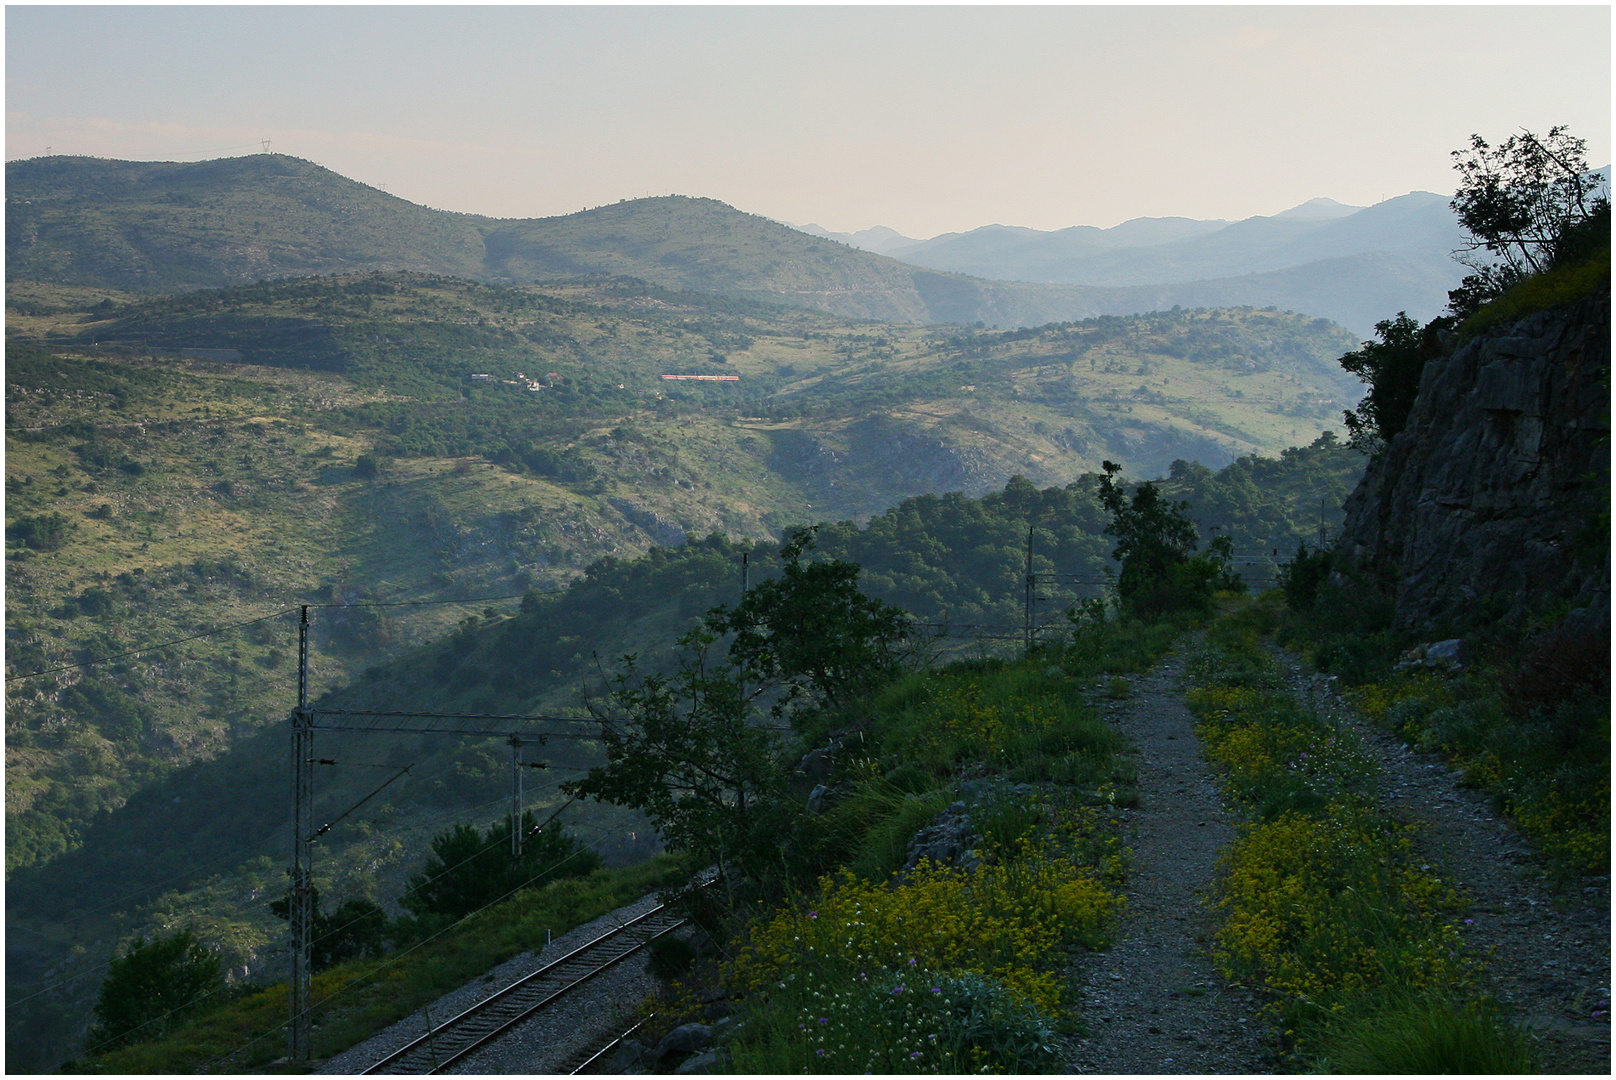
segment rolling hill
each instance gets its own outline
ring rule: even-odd
[[[1019,474],[1039,486],[1064,486],[1110,457],[1140,476],[1164,474],[1179,457],[1213,466],[1307,441],[1351,400],[1350,380],[1331,362],[1352,340],[1329,323],[1257,310],[1175,312],[999,332],[865,324],[619,281],[514,289],[402,272],[285,281],[57,311],[49,289],[19,290],[13,332],[7,375],[8,661],[18,673],[132,647],[294,603],[296,599],[463,597],[557,589],[603,556],[627,556],[712,533],[764,539],[793,522],[871,518],[907,497],[949,491],[983,494]],[[83,824],[159,773],[212,753],[262,718],[260,696],[285,681],[285,648],[251,640],[176,666],[134,664],[123,677],[11,700],[16,755],[7,783],[11,865],[48,859],[73,845]],[[359,641],[410,643],[446,630],[439,614],[399,612],[385,624],[337,627],[318,644],[339,677],[360,662]],[[667,373],[734,375],[728,382],[665,382]],[[76,782],[85,760],[99,761],[94,784]],[[115,751],[122,739],[144,748],[133,757]]]
[[[283,277],[380,270],[438,273],[510,285],[594,275],[631,276],[668,288],[810,308],[859,320],[1025,326],[1182,306],[1276,306],[1338,321],[1364,335],[1375,320],[1402,308],[1419,311],[1448,287],[1451,269],[1393,250],[1304,240],[1319,231],[1314,220],[1256,219],[1202,235],[1181,222],[1133,229],[1127,243],[1178,236],[1174,242],[1092,253],[1076,263],[1065,248],[1038,256],[1025,272],[1011,272],[1025,257],[988,259],[982,269],[1020,281],[990,280],[949,269],[962,258],[947,243],[914,256],[942,268],[914,265],[814,236],[712,200],[679,196],[630,200],[560,217],[504,220],[439,211],[409,203],[300,159],[264,154],[193,164],[130,162],[55,156],[7,163],[7,278],[152,293],[217,287]],[[1156,253],[1143,264],[1104,261],[1143,251]],[[980,245],[969,233],[955,242]],[[1262,254],[1277,246],[1289,255]]]
[[[1423,319],[1438,314],[1465,271],[1449,254],[1460,246],[1463,237],[1444,196],[1416,191],[1363,209],[1318,198],[1279,214],[1234,222],[1177,218],[1137,218],[1108,229],[1080,226],[1052,231],[997,225],[917,241],[880,228],[842,235],[806,225],[807,231],[939,271],[1006,281],[1103,287],[1117,291],[1106,302],[1127,298],[1126,306],[1146,311],[1151,304],[1194,306],[1213,296],[1215,305],[1254,302],[1325,315],[1362,333],[1392,311],[1407,310]]]

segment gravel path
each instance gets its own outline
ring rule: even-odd
[[[1072,1043],[1066,1064],[1074,1072],[1117,1074],[1271,1072],[1278,1068],[1268,1034],[1256,1020],[1257,996],[1226,984],[1210,964],[1207,945],[1216,922],[1207,902],[1220,852],[1234,838],[1233,815],[1225,807],[1183,701],[1183,654],[1174,654],[1150,673],[1132,679],[1132,697],[1106,706],[1107,720],[1135,742],[1141,806],[1129,814],[1134,865],[1128,888],[1129,907],[1114,947],[1081,961],[1079,1014],[1089,1034]],[[1398,820],[1419,825],[1419,852],[1472,902],[1464,932],[1474,951],[1487,956],[1490,990],[1539,1036],[1542,1062],[1547,1073],[1610,1074],[1610,890],[1605,876],[1557,891],[1537,871],[1529,843],[1493,810],[1485,794],[1458,786],[1458,776],[1435,755],[1416,753],[1351,710],[1326,677],[1307,675],[1294,655],[1275,649],[1295,694],[1357,733],[1382,767],[1376,794]]]
[[[1541,1038],[1542,1064],[1547,1072],[1603,1075],[1611,1072],[1609,1009],[1611,977],[1609,877],[1593,878],[1557,891],[1537,873],[1529,842],[1493,810],[1485,793],[1457,786],[1459,777],[1435,755],[1413,752],[1394,736],[1359,717],[1336,693],[1334,680],[1304,674],[1295,656],[1275,650],[1275,656],[1290,674],[1293,689],[1324,716],[1333,717],[1357,732],[1382,767],[1377,794],[1398,820],[1419,823],[1418,849],[1435,869],[1473,901],[1464,933],[1475,952],[1490,956],[1488,971],[1492,992]]]
[[[1139,808],[1129,813],[1133,864],[1129,879],[1127,911],[1115,945],[1083,960],[1078,982],[1084,988],[1076,1010],[1089,1034],[1073,1044],[1066,1065],[1071,1072],[1109,1074],[1248,1074],[1274,1071],[1265,1032],[1256,1017],[1257,999],[1250,991],[1229,986],[1212,967],[1207,944],[1216,921],[1207,901],[1219,853],[1234,837],[1233,818],[1221,801],[1211,768],[1202,755],[1183,696],[1181,652],[1131,681],[1132,697],[1107,706],[1107,720],[1132,740],[1137,749]]]
[[[626,1014],[657,987],[656,979],[647,971],[648,953],[643,950],[586,983],[491,1046],[457,1064],[449,1072],[457,1074],[537,1074],[561,1072],[575,1055],[605,1043],[627,1024]],[[322,1064],[316,1072],[333,1074],[356,1074],[427,1030],[427,1014],[439,1024],[542,965],[657,906],[656,896],[649,896],[553,939],[543,950],[523,954],[495,968],[485,976],[439,998],[429,1006]]]

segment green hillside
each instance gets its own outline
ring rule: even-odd
[[[45,287],[17,285],[12,327],[44,343],[152,351],[233,350],[243,362],[333,372],[401,399],[352,413],[356,423],[386,421],[391,451],[407,454],[428,439],[482,453],[497,436],[449,433],[464,416],[505,432],[568,417],[619,415],[649,406],[664,417],[693,412],[746,420],[810,475],[831,468],[825,484],[846,487],[838,471],[868,454],[889,462],[891,439],[918,437],[909,465],[933,473],[918,485],[895,480],[847,512],[866,516],[920,490],[986,490],[1018,471],[1039,482],[1062,482],[1108,455],[1143,473],[1161,472],[1178,456],[1218,465],[1241,453],[1274,452],[1333,420],[1359,389],[1333,362],[1354,340],[1329,323],[1271,311],[1178,311],[1002,332],[856,324],[832,317],[666,290],[623,279],[509,289],[413,275],[374,275],[276,282],[117,305],[109,300],[76,321],[61,313],[25,314],[44,307]],[[659,374],[737,375],[736,384],[666,383]]]
[[[1351,342],[1337,327],[1271,311],[1197,311],[999,332],[884,325],[608,278],[512,289],[429,275],[395,273],[281,281],[165,297],[21,281],[8,286],[7,441],[8,676],[119,654],[314,602],[314,687],[395,688],[419,700],[499,699],[571,709],[593,658],[670,641],[693,615],[730,596],[738,547],[678,544],[717,532],[756,549],[793,522],[847,519],[825,541],[868,565],[872,587],[938,622],[1016,622],[1020,512],[939,491],[985,495],[1021,474],[1018,490],[1063,489],[1110,456],[1136,475],[1166,474],[1177,456],[1220,464],[1239,454],[1274,453],[1334,420],[1343,390],[1329,360]],[[294,629],[284,616],[100,665],[7,684],[7,846],[14,986],[99,959],[134,928],[181,917],[205,928],[248,968],[270,962],[274,926],[250,903],[278,881],[281,737],[274,732],[293,694]],[[443,816],[475,814],[503,760],[497,748],[468,754],[401,741],[374,748],[382,760],[440,762],[420,788],[401,787],[388,815],[427,805],[406,830],[350,838],[361,874],[331,880],[335,889],[369,893],[401,874]],[[1108,551],[1089,503],[1068,495],[1081,536],[1050,537],[1041,560],[1098,569]],[[645,849],[622,820],[594,819],[592,836],[622,859]],[[499,654],[492,636],[503,626],[546,626],[553,638]],[[544,618],[508,616],[527,593],[574,597]],[[36,1020],[71,1025],[81,983]],[[1308,512],[1257,510],[1257,520],[1286,535]],[[913,496],[902,521],[929,521],[925,543],[881,512]],[[663,382],[668,373],[738,375],[732,383]],[[464,600],[462,604],[370,608],[356,601]],[[373,778],[361,773],[326,789],[338,801]],[[626,561],[667,547],[666,572]],[[593,564],[596,592],[560,592]],[[1325,448],[1333,473],[1358,462]]]
[[[10,874],[8,913],[14,933],[13,985],[52,984],[80,967],[92,971],[114,942],[145,926],[181,923],[199,928],[237,970],[278,974],[277,926],[264,906],[278,888],[285,822],[284,728],[239,725],[227,743],[178,767],[172,758],[149,762],[128,800],[97,816],[74,851]],[[577,711],[611,657],[635,651],[652,667],[665,661],[668,644],[706,610],[737,596],[739,555],[750,555],[755,583],[775,573],[774,543],[737,543],[713,537],[631,559],[604,558],[564,591],[511,604],[451,608],[459,624],[447,637],[413,649],[400,643],[406,609],[316,609],[317,683],[326,706],[486,712]],[[1112,542],[1099,534],[1106,517],[1088,481],[1041,491],[1022,480],[977,500],[954,495],[910,499],[861,528],[848,521],[820,530],[820,551],[862,563],[867,588],[932,623],[1015,626],[1019,621],[1026,524],[1034,523],[1035,568],[1041,573],[1102,573]],[[342,736],[321,736],[320,756],[413,771],[347,827],[323,841],[317,863],[323,895],[391,897],[418,863],[429,836],[450,821],[496,817],[507,798],[508,769],[501,741],[391,735]],[[71,701],[75,686],[98,685],[107,694],[182,688],[152,679],[171,666],[189,673],[188,700],[200,700],[209,667],[243,673],[294,640],[292,621],[284,616],[240,635],[194,643],[131,667],[111,667],[35,689],[9,721],[13,754],[46,753],[57,744],[39,720]],[[1244,460],[1217,474],[1183,473],[1181,494],[1211,502],[1238,491],[1246,520],[1232,529],[1241,545],[1279,541],[1291,521],[1308,519],[1317,493],[1362,466],[1358,455],[1325,439],[1276,460]],[[568,814],[580,834],[617,862],[653,850],[644,827],[607,808],[592,806]],[[528,799],[540,809],[557,805],[556,784],[593,758],[590,746],[560,736],[541,752],[556,770],[529,784]],[[373,787],[378,776],[361,767],[320,771],[316,815],[329,821]],[[93,978],[36,1001],[31,1017],[67,1041]],[[142,757],[152,733],[111,728],[82,734],[78,761],[91,745],[104,748],[102,758]],[[264,719],[278,719],[291,697],[285,662],[257,688]],[[110,614],[147,616],[124,581],[108,587]],[[1249,481],[1255,472],[1271,482],[1254,492]],[[13,831],[31,819],[18,812]]]
[[[358,269],[406,269],[477,276],[483,259],[482,218],[424,208],[342,177],[312,163],[282,155],[257,155],[188,164],[57,157],[7,162],[7,277],[155,292],[212,287],[281,276],[323,274]]]
[[[629,200],[567,215],[535,219],[498,219],[438,211],[399,199],[299,158],[264,154],[190,164],[51,157],[7,163],[7,279],[153,293],[220,287],[276,278],[392,270],[447,274],[501,284],[525,284],[592,275],[629,276],[671,288],[815,309],[854,319],[1019,326],[1170,308],[1276,305],[1344,321],[1366,330],[1380,311],[1400,305],[1411,284],[1404,268],[1343,262],[1316,262],[1292,269],[1166,285],[1088,286],[989,280],[911,265],[805,233],[711,199],[674,196]]]
[[[1099,312],[1085,289],[1014,286],[924,270],[800,232],[712,200],[675,196],[636,200],[555,218],[504,220],[432,210],[392,196],[301,159],[266,154],[189,164],[53,157],[7,163],[7,278],[155,293],[223,286],[280,277],[402,269],[518,284],[597,274],[635,276],[667,287],[821,308],[849,317],[915,322],[1028,321],[1019,310],[1033,300],[1033,322]]]

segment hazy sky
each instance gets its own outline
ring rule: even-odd
[[[1452,191],[1450,153],[1476,131],[1492,139],[1562,123],[1588,140],[1592,165],[1611,161],[1610,7],[138,7],[7,6],[6,18],[7,159],[51,153],[191,161],[258,151],[259,141],[428,206],[502,216],[547,216],[629,197],[673,192],[719,198],[751,213],[849,231],[881,223],[918,237],[998,222],[1046,229],[1164,215],[1230,219],[1277,212],[1316,195],[1361,205],[1414,190]]]

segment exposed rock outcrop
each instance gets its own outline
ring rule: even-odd
[[[932,823],[917,832],[908,845],[904,867],[905,872],[915,870],[923,860],[934,866],[949,866],[968,871],[974,869],[981,864],[981,859],[975,848],[978,838],[964,802],[957,802],[935,817]]]
[[[1608,283],[1586,300],[1486,332],[1426,365],[1408,425],[1373,462],[1347,504],[1341,551],[1352,563],[1393,569],[1396,577],[1396,624],[1401,631],[1435,628],[1458,633],[1481,622],[1518,623],[1556,601],[1569,601],[1576,622],[1609,625],[1609,552],[1591,527],[1608,508],[1610,296]]]

